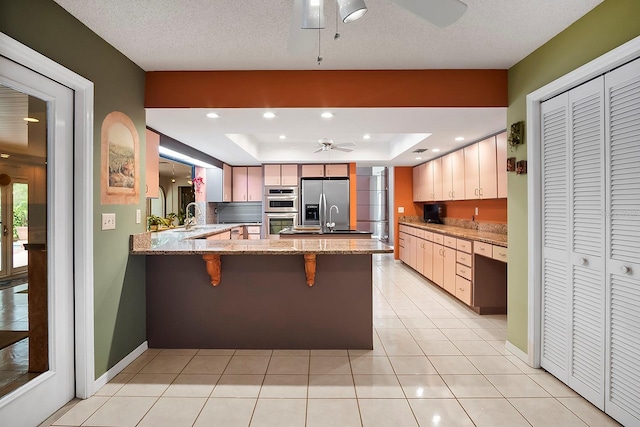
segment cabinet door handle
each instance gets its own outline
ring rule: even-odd
[[[466,271],[464,270],[460,270],[461,274],[466,274]]]
[[[475,190],[474,188],[474,193],[477,197],[479,194],[478,190],[480,189],[476,188]]]
[[[630,267],[624,265],[620,267],[620,271],[624,274],[626,274],[630,273],[631,269]]]
[[[463,292],[466,290],[463,288],[459,288],[460,291]]]

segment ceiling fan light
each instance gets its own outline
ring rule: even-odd
[[[360,18],[367,12],[367,8],[365,4],[364,0],[337,0],[339,8],[340,17],[344,23],[349,23],[354,21]]]
[[[302,0],[302,29],[322,29],[325,27],[324,23],[323,0]]]

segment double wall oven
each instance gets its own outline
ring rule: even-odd
[[[279,233],[282,229],[298,225],[298,187],[279,187],[265,187],[264,200],[264,207],[265,211],[264,215],[263,228],[265,231],[265,238],[279,238]]]

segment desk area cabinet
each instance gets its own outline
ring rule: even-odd
[[[460,236],[466,234],[458,229],[455,234],[449,234],[441,228],[437,231],[429,230],[426,225],[399,224],[399,250],[400,260],[419,273],[434,284],[442,288],[480,314],[499,314],[506,313],[506,273],[507,247],[476,240],[471,236]],[[469,229],[469,235],[474,233]]]

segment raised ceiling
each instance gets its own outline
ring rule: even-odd
[[[186,2],[171,0],[137,1],[123,0],[54,0],[146,71],[172,70],[403,69],[507,69],[570,25],[603,0],[465,0],[469,8],[459,21],[442,30],[385,0],[366,0],[369,11],[361,20],[348,24],[338,24],[340,36],[336,42],[335,1],[325,0],[326,29],[320,31],[321,65],[317,64],[317,44],[307,51],[294,53],[287,49],[293,0],[193,0]],[[465,136],[466,140],[449,145],[451,149],[500,130],[506,127],[506,109],[457,110],[435,109],[397,109],[387,113],[382,124],[377,112],[364,109],[344,112],[351,120],[337,120],[317,131],[315,110],[302,111],[292,125],[282,112],[277,112],[281,129],[264,123],[261,110],[245,109],[242,117],[234,117],[235,127],[226,126],[223,119],[214,124],[197,109],[147,111],[147,124],[157,130],[231,164],[252,164],[277,161],[319,162],[312,154],[316,139],[324,137],[339,141],[348,139],[359,144],[344,160],[363,162],[378,162],[382,165],[421,163],[411,153],[412,149],[433,143],[444,145],[453,136]],[[272,139],[281,133],[288,134],[285,147]],[[371,141],[355,140],[366,132],[372,135]],[[402,117],[412,113],[420,119],[414,120]],[[431,134],[425,141],[419,137]]]

